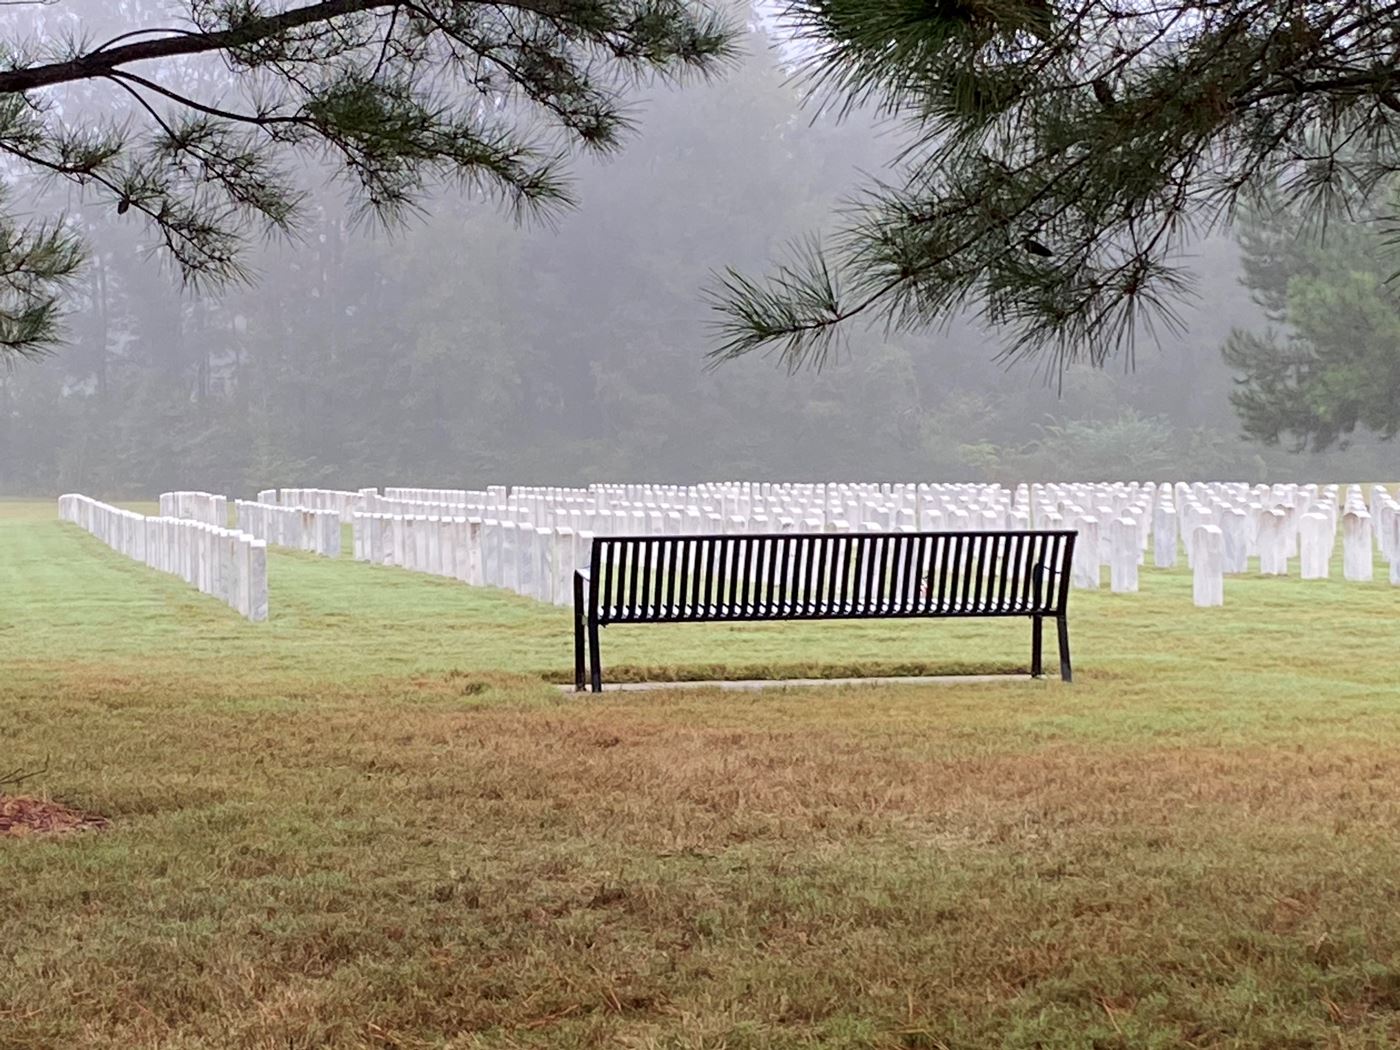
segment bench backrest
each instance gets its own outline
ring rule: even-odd
[[[1031,531],[712,535],[621,537],[594,537],[591,554],[589,612],[600,624],[661,622],[888,617],[1063,615],[1067,600],[1074,531]]]

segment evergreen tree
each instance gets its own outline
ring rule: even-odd
[[[1237,328],[1223,347],[1226,363],[1240,374],[1231,398],[1248,436],[1269,445],[1286,444],[1296,450],[1347,446],[1358,427],[1388,440],[1400,431],[1400,290],[1392,278],[1398,264],[1378,215],[1361,211],[1353,221],[1334,222],[1324,231],[1307,231],[1306,217],[1293,208],[1251,215],[1241,228],[1245,282],[1273,325],[1263,332]]]

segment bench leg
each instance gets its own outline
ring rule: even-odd
[[[1067,617],[1061,616],[1056,618],[1058,631],[1058,640],[1060,659],[1061,675],[1063,682],[1072,682],[1072,675],[1067,624]]]
[[[602,668],[601,663],[599,629],[596,620],[590,619],[588,626],[588,637],[591,672],[591,686],[594,693],[602,693]]]
[[[586,668],[584,647],[585,643],[585,628],[581,615],[575,614],[575,637],[574,642],[575,654],[575,692],[586,692]]]
[[[586,691],[585,640],[585,617],[582,590],[582,580],[575,575],[574,586],[574,626],[575,684],[576,692]]]
[[[1043,676],[1042,641],[1042,616],[1032,616],[1033,625],[1031,665],[1031,676],[1038,678]]]

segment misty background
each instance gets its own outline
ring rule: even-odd
[[[710,335],[701,291],[716,268],[763,269],[788,241],[824,227],[839,204],[901,146],[900,130],[861,114],[840,123],[807,107],[760,19],[752,18],[743,60],[719,81],[641,91],[636,133],[617,157],[575,164],[577,208],[550,224],[518,224],[490,201],[446,192],[420,220],[390,234],[361,222],[317,170],[305,172],[316,198],[300,242],[259,246],[252,285],[223,290],[188,290],[149,253],[148,234],[130,217],[85,205],[65,187],[28,184],[36,215],[64,211],[83,229],[93,256],[73,294],[67,345],[51,357],[0,371],[0,495],[49,495],[68,490],[129,499],[179,487],[242,495],[270,486],[573,484],[602,480],[815,479],[1002,481],[1076,479],[1362,479],[1385,476],[1386,447],[1360,439],[1348,452],[1303,456],[1241,440],[1220,348],[1233,328],[1263,328],[1264,318],[1241,283],[1237,247],[1225,236],[1202,242],[1192,261],[1200,298],[1181,307],[1184,332],[1143,333],[1134,364],[1068,371],[1061,386],[1029,364],[999,365],[997,336],[970,322],[918,336],[856,330],[839,361],[793,377],[757,356],[706,372]],[[6,25],[46,18],[55,33],[76,8],[88,33],[146,23],[139,2],[66,5],[63,12],[3,16]],[[63,104],[122,114],[113,89],[89,84]],[[206,98],[228,90],[222,65],[189,67]]]

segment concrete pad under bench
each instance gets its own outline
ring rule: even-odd
[[[611,683],[603,685],[603,692],[631,691],[636,692],[709,688],[737,691],[749,691],[830,686],[940,685],[1000,683],[1012,681],[1032,682],[1037,680],[1030,675],[1010,674],[989,674],[983,675],[898,676],[888,677],[727,680],[710,680],[643,683]],[[574,684],[561,684],[557,687],[563,692],[576,692]]]

